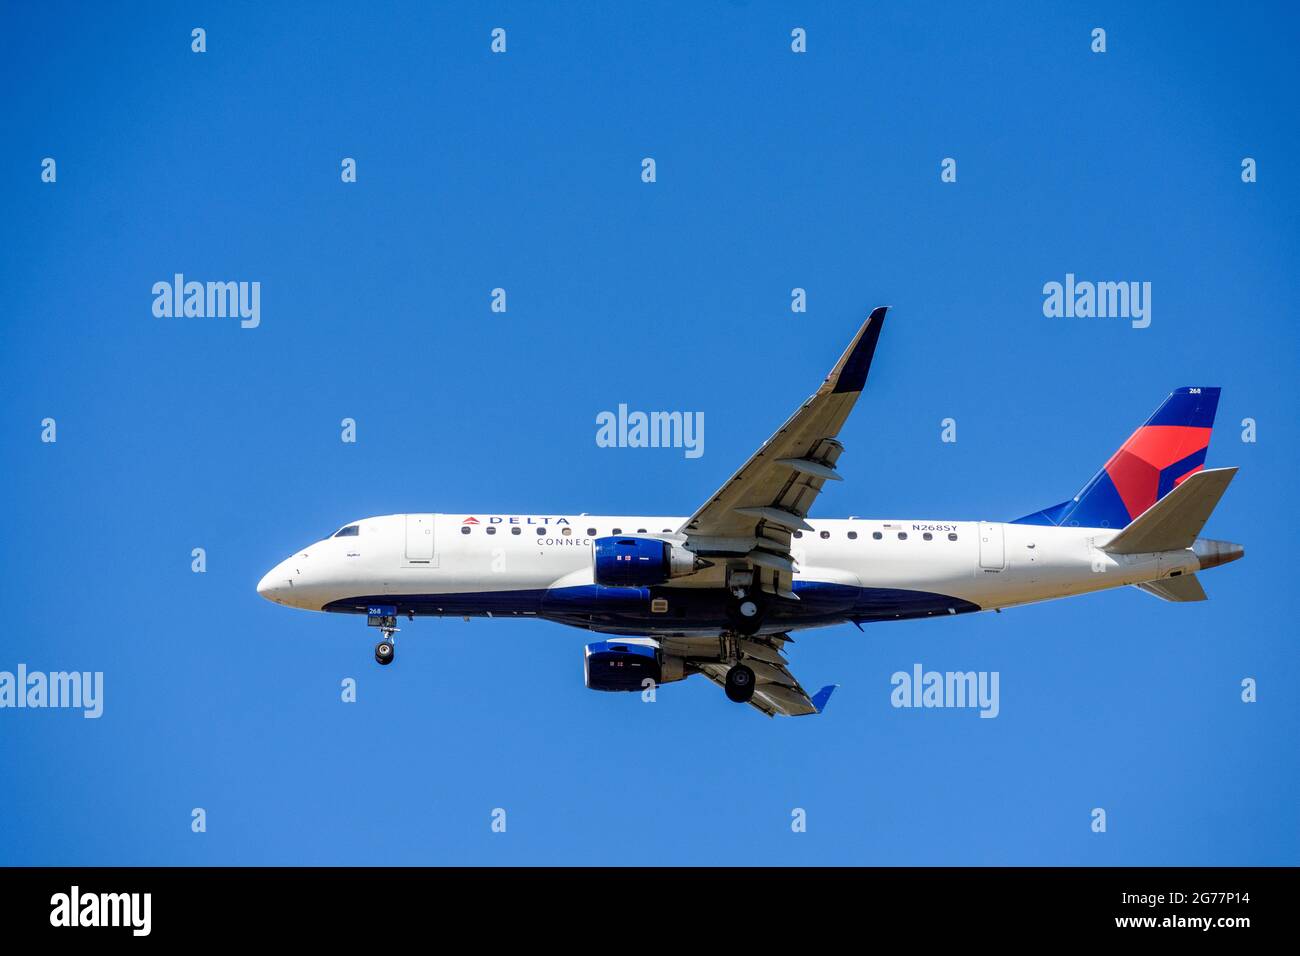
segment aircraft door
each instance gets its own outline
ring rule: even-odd
[[[1002,571],[1005,567],[1004,529],[1001,523],[985,522],[979,522],[979,567],[984,571]]]
[[[406,525],[403,567],[438,567],[438,561],[435,546],[435,516],[431,514],[406,514],[405,519]]]

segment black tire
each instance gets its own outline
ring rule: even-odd
[[[728,698],[732,701],[738,703],[746,703],[750,701],[754,693],[756,682],[754,672],[744,664],[735,664],[727,673],[725,681],[725,691]]]
[[[375,658],[377,662],[382,665],[387,665],[391,663],[394,658],[395,652],[394,646],[390,642],[382,641],[376,645],[375,652]]]

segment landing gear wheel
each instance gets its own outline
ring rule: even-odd
[[[395,654],[395,646],[394,635],[400,630],[397,626],[396,619],[398,608],[394,605],[373,605],[367,607],[367,626],[380,628],[382,638],[375,648],[375,661],[381,665],[387,665],[391,663]]]
[[[747,594],[730,603],[729,616],[736,631],[747,636],[758,633],[762,625],[763,612],[764,608],[759,600],[751,594]]]
[[[755,689],[755,676],[753,671],[744,664],[736,664],[727,672],[725,680],[725,693],[730,700],[737,703],[746,703],[750,701]]]

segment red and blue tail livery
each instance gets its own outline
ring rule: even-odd
[[[1139,427],[1074,498],[1020,519],[1015,523],[1080,527],[1123,528],[1193,474],[1203,469],[1221,389],[1217,387],[1183,387],[1174,391],[1143,425]]]

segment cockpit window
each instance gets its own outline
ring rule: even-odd
[[[355,536],[359,535],[359,525],[354,524],[345,527],[336,532],[332,537],[342,537]]]

